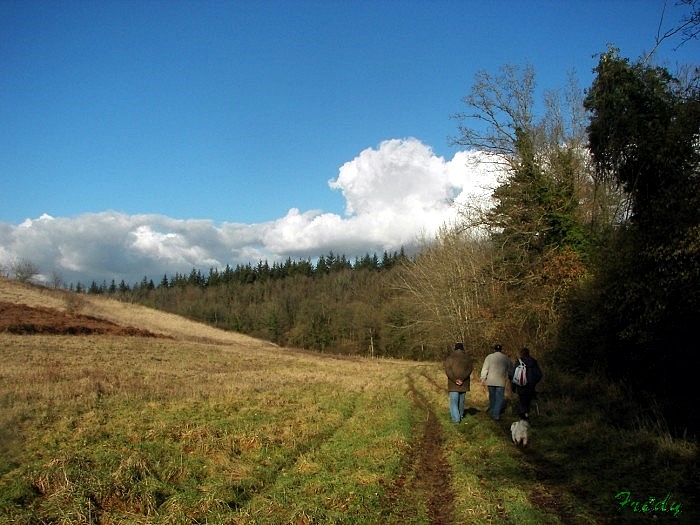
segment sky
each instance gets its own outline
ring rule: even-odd
[[[488,197],[496,177],[478,154],[452,145],[458,133],[456,119],[478,71],[496,72],[505,64],[534,67],[539,90],[562,88],[572,72],[583,89],[591,84],[598,55],[611,44],[633,60],[652,48],[659,26],[671,27],[685,12],[670,0],[662,22],[663,0],[512,1],[398,0],[123,1],[0,0],[0,274],[17,261],[32,261],[44,281],[138,283],[145,275],[158,282],[162,276],[257,262],[310,259],[332,251],[350,258],[415,246],[455,219],[458,204]],[[696,42],[676,48],[677,40],[661,46],[656,60],[668,66],[697,61]]]

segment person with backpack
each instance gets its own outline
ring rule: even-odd
[[[530,350],[526,347],[521,349],[519,358],[513,363],[511,376],[512,380],[512,386],[519,398],[519,415],[521,419],[528,420],[532,401],[536,395],[536,386],[541,380],[543,375],[537,361],[530,354]]]
[[[466,394],[470,389],[470,377],[473,367],[472,358],[470,354],[466,352],[463,343],[457,342],[454,349],[444,361],[444,368],[448,381],[449,407],[451,418],[453,423],[460,423],[464,415],[464,410]]]
[[[485,358],[480,376],[481,382],[488,387],[489,399],[489,413],[493,420],[499,420],[504,409],[505,397],[505,387],[508,381],[508,377],[510,366],[510,359],[503,353],[501,344],[494,345],[494,351]]]

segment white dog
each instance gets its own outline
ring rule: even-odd
[[[513,443],[517,445],[527,446],[528,442],[529,422],[523,419],[512,423],[511,428],[511,434]]]

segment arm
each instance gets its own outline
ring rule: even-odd
[[[462,368],[455,360],[448,357],[445,362],[445,372],[449,380],[459,386],[465,383],[464,382],[465,378],[460,375],[463,371]]]
[[[481,382],[483,383],[486,381],[488,374],[489,367],[488,364],[489,360],[487,356],[482,367],[480,377]]]
[[[537,385],[536,384],[540,382],[543,376],[541,369],[537,361],[533,359],[533,361],[534,365],[532,370],[533,380],[533,387]]]

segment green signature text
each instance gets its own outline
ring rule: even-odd
[[[681,503],[670,501],[671,494],[669,492],[664,499],[658,499],[651,495],[646,501],[642,500],[635,500],[632,496],[631,492],[627,491],[623,491],[618,493],[615,497],[619,505],[618,512],[626,508],[634,512],[647,513],[672,513],[674,517],[681,513]]]

